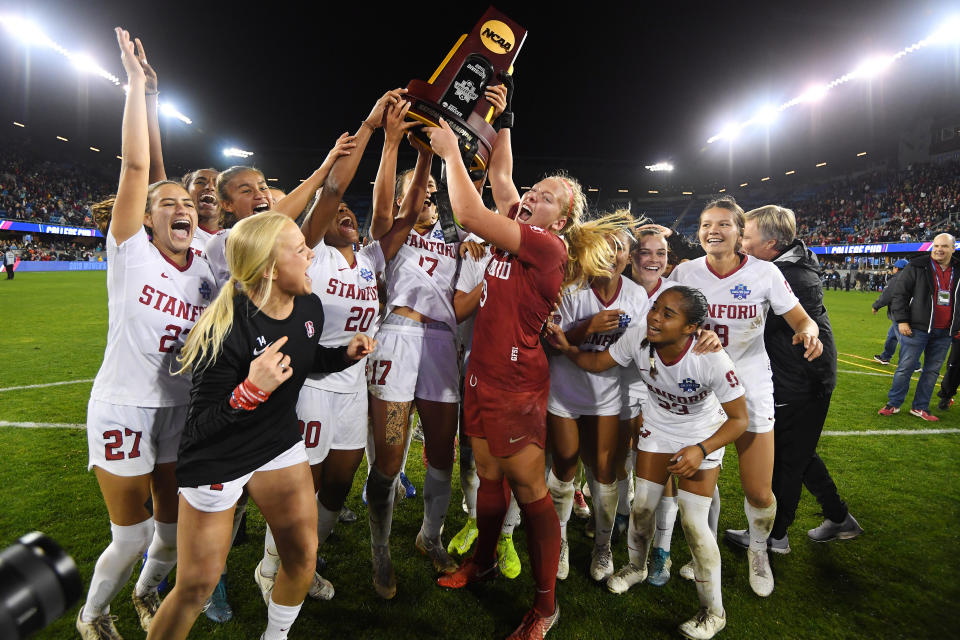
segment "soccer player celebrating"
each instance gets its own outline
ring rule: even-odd
[[[155,615],[148,639],[185,638],[219,578],[229,550],[236,502],[245,486],[271,528],[282,564],[268,599],[265,640],[284,640],[314,579],[317,542],[317,509],[309,465],[296,420],[296,401],[307,374],[342,371],[368,354],[376,342],[359,332],[345,345],[335,348],[318,345],[324,325],[323,305],[311,291],[311,280],[306,273],[314,256],[294,223],[282,214],[266,213],[242,221],[235,226],[226,252],[231,278],[191,332],[179,360],[183,368],[193,372],[190,410],[180,446],[176,473],[180,488],[179,519],[187,534],[178,538],[179,563],[176,585]]]
[[[773,526],[776,513],[776,500],[771,488],[774,459],[774,412],[773,389],[769,360],[764,347],[763,333],[768,308],[782,317],[794,331],[793,344],[803,344],[805,358],[812,360],[822,353],[818,326],[807,314],[775,266],[742,253],[741,247],[744,225],[744,212],[732,197],[721,197],[707,204],[700,215],[698,237],[706,256],[677,265],[670,277],[677,282],[698,287],[709,301],[709,317],[704,326],[714,331],[735,363],[745,389],[749,420],[748,428],[736,441],[750,540],[748,552],[749,580],[751,587],[758,596],[766,597],[773,591],[774,583],[767,553],[767,541]],[[680,571],[682,576],[689,577],[686,567]]]
[[[569,568],[569,550],[566,537],[566,526],[572,513],[574,497],[573,482],[580,456],[596,481],[591,488],[596,517],[596,528],[590,570],[591,577],[596,581],[604,580],[614,572],[610,545],[618,499],[617,470],[624,468],[630,434],[628,430],[620,428],[620,415],[622,406],[621,375],[617,370],[599,373],[583,372],[562,355],[550,358],[550,391],[547,420],[553,465],[546,482],[560,520],[562,543],[557,578],[566,579]],[[632,234],[625,230],[608,238],[616,259],[606,276],[591,279],[589,286],[567,290],[558,309],[559,322],[568,342],[585,351],[603,351],[620,338],[632,318],[642,318],[647,310],[647,296],[644,289],[621,275],[627,265]]]
[[[509,128],[500,130],[491,160],[491,185],[498,210],[510,213],[504,217],[487,210],[463,164],[456,136],[445,121],[430,130],[432,148],[447,162],[448,184],[452,207],[464,227],[497,247],[487,268],[474,329],[474,346],[466,376],[464,414],[480,479],[477,501],[478,537],[475,552],[455,573],[437,579],[442,587],[457,588],[496,576],[497,564],[494,553],[508,502],[504,479],[515,494],[523,512],[536,591],[533,606],[510,638],[542,638],[555,624],[559,614],[555,586],[561,541],[558,519],[545,483],[546,404],[549,391],[549,369],[538,337],[564,284],[584,283],[588,277],[607,276],[614,257],[606,238],[630,224],[627,216],[615,215],[585,223],[579,222],[586,202],[578,182],[564,176],[553,176],[540,181],[521,198],[513,183]]]
[[[92,389],[87,414],[89,462],[95,473],[109,513],[113,539],[97,561],[86,601],[75,623],[83,639],[119,638],[110,615],[110,604],[130,576],[133,567],[149,544],[149,556],[132,595],[143,628],[147,630],[160,603],[156,588],[177,561],[177,491],[174,470],[180,436],[187,415],[190,381],[170,374],[175,357],[194,323],[216,293],[212,273],[204,261],[194,259],[189,246],[198,218],[188,193],[177,183],[166,181],[148,184],[149,150],[144,72],[127,31],[115,29],[129,83],[123,118],[121,175],[107,235],[109,324],[106,352]],[[144,506],[152,493],[154,514],[152,519]]]
[[[707,318],[708,302],[698,290],[678,285],[660,295],[647,315],[646,323],[639,323],[605,352],[585,352],[570,346],[557,326],[550,326],[552,341],[579,366],[589,371],[604,371],[619,364],[625,367],[634,362],[648,390],[650,401],[646,404],[636,466],[636,489],[628,536],[629,563],[608,579],[607,586],[613,593],[622,593],[645,579],[647,556],[656,524],[655,511],[671,474],[679,477],[678,499],[684,531],[696,562],[696,584],[701,608],[699,614],[679,627],[685,638],[709,639],[725,627],[726,619],[721,597],[721,573],[719,549],[708,523],[709,508],[726,445],[744,433],[747,426],[747,410],[743,390],[730,357],[723,351],[699,354],[693,353],[694,334]]]

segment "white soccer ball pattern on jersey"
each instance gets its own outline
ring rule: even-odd
[[[590,373],[579,368],[565,356],[554,356],[549,359],[551,380],[548,406],[575,415],[616,415],[620,412],[622,371],[614,369],[598,373]],[[601,300],[595,290],[589,287],[565,292],[553,320],[566,332],[578,326],[600,312],[611,309],[621,309],[631,318],[630,326],[645,318],[648,308],[648,300],[645,290],[631,280],[621,276],[619,289],[611,300]],[[622,336],[627,327],[622,327],[606,332],[591,334],[578,346],[581,351],[605,351]]]
[[[738,268],[722,277],[714,272],[703,257],[678,265],[671,274],[671,279],[678,283],[700,289],[709,303],[709,317],[703,328],[712,330],[717,334],[730,357],[744,375],[756,373],[769,377],[769,361],[765,350],[763,334],[767,311],[771,308],[780,316],[793,308],[799,303],[780,271],[771,263],[746,256]]]
[[[387,266],[385,273],[387,288],[386,298],[388,315],[394,308],[406,306],[435,321],[446,323],[454,333],[457,327],[452,301],[458,265],[460,242],[445,243],[439,221],[426,233],[422,235],[414,230],[410,232],[405,243]]]
[[[170,372],[179,369],[176,358],[200,314],[215,298],[218,290],[207,262],[192,255],[187,267],[181,268],[163,255],[149,240],[142,228],[118,247],[112,233],[107,234],[108,273],[107,278],[109,321],[105,355],[91,392],[92,399],[110,403],[146,407],[162,407],[188,404],[191,384],[191,376],[174,376]]]
[[[356,332],[374,336],[378,326],[379,305],[376,274],[384,270],[384,257],[379,242],[374,242],[354,252],[355,259],[354,264],[348,264],[342,253],[322,241],[314,248],[315,256],[307,272],[311,278],[314,293],[322,300],[324,312],[324,322],[319,345],[333,347],[348,344]],[[343,393],[353,393],[364,385],[364,373],[366,359],[339,372],[309,376],[303,385]]]

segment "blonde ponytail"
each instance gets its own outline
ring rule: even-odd
[[[226,242],[226,260],[231,277],[225,284],[214,301],[202,314],[190,332],[178,360],[181,367],[176,373],[181,374],[191,370],[202,362],[204,367],[214,363],[233,324],[234,298],[238,287],[259,308],[269,299],[273,280],[263,274],[274,271],[276,260],[274,253],[278,237],[284,228],[295,223],[285,215],[274,212],[265,212],[239,221],[231,230]]]
[[[585,286],[590,277],[609,277],[611,267],[615,260],[615,250],[611,245],[609,240],[633,229],[638,223],[628,211],[622,210],[582,223],[571,216],[564,228],[568,251],[568,259],[563,286],[564,290],[571,284],[579,288]]]

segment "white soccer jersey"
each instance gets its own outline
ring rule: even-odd
[[[745,394],[731,359],[724,351],[702,354],[693,353],[695,340],[691,338],[680,358],[673,362],[664,362],[657,352],[653,350],[653,366],[655,374],[651,371],[650,347],[640,345],[646,336],[646,321],[629,328],[622,338],[609,349],[610,356],[623,367],[635,366],[646,385],[649,399],[643,410],[644,422],[677,438],[700,440],[713,434],[718,426],[726,417],[721,405]]]
[[[324,321],[319,345],[333,347],[347,345],[357,332],[372,336],[377,332],[379,308],[376,274],[384,269],[384,257],[379,242],[374,242],[354,252],[354,264],[348,264],[342,253],[322,241],[314,248],[315,256],[307,272],[312,280],[313,292],[323,301]],[[365,359],[339,372],[308,376],[303,386],[343,393],[353,393],[365,386],[364,373],[366,364]]]
[[[485,256],[478,260],[468,256],[462,259],[460,270],[455,289],[465,293],[469,293],[482,284],[486,270],[492,256],[491,247],[487,246]],[[473,328],[476,312],[464,320],[458,325],[458,336],[464,350],[463,357],[463,368],[465,372],[472,345]]]
[[[648,293],[648,297],[649,303],[648,310],[663,292],[671,287],[676,286],[681,283],[668,279],[665,279],[661,277],[657,285],[654,290]]]
[[[799,303],[779,269],[772,263],[745,256],[736,270],[722,277],[714,272],[703,257],[678,265],[670,276],[676,282],[700,289],[709,303],[709,316],[704,328],[713,330],[719,337],[726,351],[743,374],[762,372],[769,378],[769,362],[765,349],[763,337],[766,314],[771,307],[778,316],[786,313]]]
[[[226,241],[231,229],[223,229],[219,231],[208,240],[204,248],[205,258],[209,265],[217,284],[218,288],[222,287],[230,277],[225,255]]]
[[[405,243],[387,266],[385,273],[387,288],[387,313],[398,307],[406,306],[435,321],[446,323],[454,333],[457,327],[452,301],[458,266],[460,242],[445,244],[442,230],[438,221],[424,236],[412,229]]]
[[[550,393],[549,404],[560,407],[570,413],[592,415],[615,415],[620,411],[621,375],[629,379],[630,374],[614,369],[598,373],[586,372],[575,365],[565,356],[552,356],[550,360]],[[558,309],[560,327],[566,332],[588,320],[598,313],[610,309],[621,309],[631,318],[630,325],[645,319],[648,303],[645,290],[631,280],[621,276],[618,290],[611,300],[602,300],[594,289],[589,287],[565,292]],[[623,335],[625,328],[618,328],[611,331],[588,335],[579,346],[581,351],[605,351]]]
[[[205,249],[207,242],[218,232],[216,231],[212,232],[208,231],[197,225],[191,242],[191,249],[197,257],[205,258]]]
[[[207,262],[189,254],[188,266],[181,268],[164,256],[149,240],[142,227],[136,234],[118,246],[112,232],[107,234],[108,273],[107,278],[109,324],[105,355],[91,392],[93,399],[113,404],[146,407],[162,407],[188,404],[191,382],[190,375],[171,376],[170,371],[179,369],[176,358],[199,315],[214,299],[218,290]]]

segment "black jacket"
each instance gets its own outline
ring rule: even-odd
[[[764,333],[765,347],[771,362],[774,387],[774,395],[776,403],[793,403],[831,392],[836,385],[837,367],[837,354],[828,313],[823,304],[823,291],[819,273],[819,263],[812,251],[807,248],[801,240],[796,240],[772,261],[781,271],[803,308],[819,327],[819,338],[823,345],[823,352],[820,357],[810,362],[803,357],[804,350],[802,345],[792,345],[794,331],[782,317],[771,313],[767,318]]]
[[[928,332],[933,328],[933,306],[937,292],[933,264],[930,254],[925,254],[910,261],[894,282],[890,307],[895,321],[899,323],[909,323],[911,329]],[[954,335],[960,328],[960,307],[957,303],[957,296],[960,289],[960,258],[954,255],[950,263],[953,269],[951,286],[952,318],[949,334]]]
[[[884,288],[881,294],[876,301],[872,304],[872,308],[877,311],[884,307],[888,307],[891,303],[894,290],[893,286],[902,270],[890,275]],[[892,309],[888,308],[887,315],[890,320],[894,320]]]

